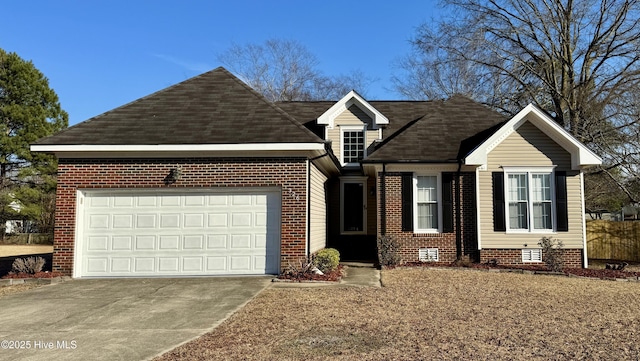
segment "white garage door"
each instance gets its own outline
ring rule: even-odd
[[[223,193],[208,192],[198,193],[193,192],[171,193],[162,191],[148,192],[131,190],[112,192],[83,192],[78,201],[79,230],[75,272],[75,277],[120,277],[258,274],[277,274],[279,270],[280,226],[280,192],[241,190]]]

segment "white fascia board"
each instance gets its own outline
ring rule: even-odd
[[[238,151],[305,151],[324,150],[324,143],[249,143],[247,144],[177,144],[155,145],[36,145],[31,145],[30,150],[36,152],[48,152],[52,153],[73,152],[173,152]]]
[[[388,172],[412,172],[423,173],[452,172],[456,172],[458,169],[458,165],[450,163],[412,163],[384,162],[384,169]],[[363,170],[369,174],[377,174],[383,170],[383,163],[363,163]],[[460,170],[463,172],[474,172],[477,167],[475,166],[468,166],[464,165]]]
[[[385,124],[389,124],[389,120],[356,92],[352,90],[345,96],[326,111],[318,118],[317,124],[328,125],[330,129],[334,127],[334,121],[337,116],[348,109],[351,105],[355,104],[368,115],[372,118],[376,127]]]
[[[573,169],[579,169],[584,166],[601,165],[602,159],[581,143],[552,119],[545,113],[533,104],[530,104],[512,118],[496,132],[467,156],[464,164],[473,165],[485,166],[487,162],[487,157],[489,153],[526,121],[530,121],[543,132],[571,154]]]

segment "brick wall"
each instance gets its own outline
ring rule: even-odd
[[[306,158],[188,158],[170,159],[60,159],[58,169],[58,185],[56,197],[56,212],[54,238],[53,270],[68,275],[72,275],[75,234],[76,190],[81,189],[153,188],[168,189],[228,187],[279,187],[282,191],[281,256],[281,269],[290,263],[295,264],[305,256],[306,246]],[[181,177],[177,182],[167,185],[165,179],[171,169],[179,166],[182,172]]]
[[[539,264],[543,266],[544,262],[532,262],[522,263],[522,253],[521,249],[482,249],[480,252],[480,263],[486,263],[494,259],[498,262],[499,265],[511,265],[534,264]],[[580,268],[583,266],[583,249],[564,249],[563,259],[565,267]],[[544,258],[544,252],[543,254],[543,260]]]
[[[383,216],[381,207],[378,210],[378,235],[382,235],[382,216],[386,218],[386,234],[398,240],[401,246],[400,253],[403,262],[418,261],[419,257],[418,253],[420,248],[438,248],[439,256],[439,262],[449,263],[457,259],[456,232],[433,234],[415,234],[411,231],[402,231],[402,191],[401,183],[402,173],[386,173],[385,177],[378,173],[377,189],[386,193],[386,207]],[[460,229],[461,239],[461,254],[475,260],[478,256],[477,245],[475,187],[475,173],[462,172],[459,180],[454,175],[454,182],[459,182],[461,193],[461,207],[457,207],[454,185],[454,213],[457,209],[461,209],[460,216],[462,225]],[[382,207],[381,195],[378,191],[378,203]],[[456,215],[454,214],[454,224],[456,224]],[[381,185],[384,178],[385,184]]]

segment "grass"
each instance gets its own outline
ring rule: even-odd
[[[266,290],[212,332],[170,351],[155,360],[275,360],[348,360],[489,359],[493,360],[640,359],[640,284],[563,277],[456,270],[396,269],[382,272],[383,288],[273,288]]]
[[[31,289],[36,288],[41,286],[41,284],[31,283],[27,284],[20,284],[8,286],[0,286],[0,298],[11,294],[18,293]]]
[[[53,245],[20,245],[2,244],[0,247],[0,257],[19,256],[24,256],[29,255],[36,254],[53,253]]]

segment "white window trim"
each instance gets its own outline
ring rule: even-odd
[[[528,248],[520,250],[522,251],[522,262],[525,263],[538,263],[542,262],[542,249],[538,248]],[[538,257],[534,261],[534,252],[535,252],[537,256],[539,253],[539,260]],[[526,259],[524,255],[528,253],[529,255],[528,259]]]
[[[367,125],[365,124],[363,125],[340,126],[340,159],[341,165],[346,167],[353,166],[359,166],[360,162],[352,162],[346,163],[344,159],[344,133],[352,131],[361,131],[363,134],[363,159],[365,159],[367,155],[367,134],[366,129]]]
[[[414,233],[442,233],[442,188],[441,173],[413,173],[413,216]],[[437,192],[437,201],[438,223],[438,228],[422,229],[418,228],[418,211],[417,190],[418,176],[436,176]]]
[[[504,176],[504,185],[505,213],[506,233],[526,233],[539,234],[550,233],[555,234],[557,225],[556,216],[555,177],[555,166],[549,167],[530,167],[508,166],[503,166]],[[527,174],[527,201],[528,229],[511,229],[509,217],[509,189],[508,178],[509,174]],[[534,229],[533,208],[533,197],[531,183],[532,185],[532,174],[550,174],[551,200],[551,215],[552,229]]]

